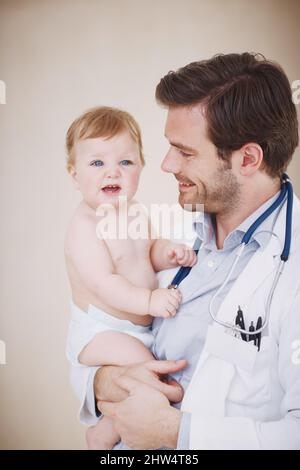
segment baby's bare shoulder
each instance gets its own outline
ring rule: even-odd
[[[86,211],[79,205],[74,214],[69,224],[66,235],[65,240],[65,248],[66,254],[78,250],[82,246],[88,243],[91,245],[97,241],[96,231],[96,227],[97,223],[96,217]]]

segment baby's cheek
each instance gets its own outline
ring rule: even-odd
[[[129,175],[129,184],[132,190],[137,188],[139,183],[140,173],[134,173]]]

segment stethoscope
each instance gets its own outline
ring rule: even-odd
[[[272,204],[249,228],[243,237],[241,243],[236,252],[236,255],[231,267],[224,281],[210,300],[209,309],[209,313],[213,321],[227,329],[229,329],[234,333],[238,333],[241,335],[256,335],[262,332],[267,326],[269,321],[271,305],[274,293],[280,277],[284,269],[285,262],[288,260],[290,252],[292,231],[293,188],[288,175],[283,174],[280,194]],[[219,320],[213,312],[213,308],[214,302],[227,285],[238,262],[246,246],[251,239],[253,234],[264,221],[268,217],[278,208],[287,200],[286,214],[285,237],[284,246],[280,257],[280,261],[267,299],[266,310],[266,314],[261,327],[253,331]],[[181,267],[176,274],[168,288],[172,288],[176,289],[183,280],[189,273],[192,267]],[[193,248],[197,255],[199,250],[199,239],[197,239]]]

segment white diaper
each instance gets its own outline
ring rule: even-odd
[[[108,331],[116,331],[126,333],[142,341],[145,346],[150,349],[154,338],[150,327],[144,326],[136,325],[129,321],[117,318],[92,305],[89,305],[88,312],[84,312],[80,309],[71,301],[71,319],[69,327],[66,351],[67,357],[72,365],[86,367],[78,362],[78,356],[83,349],[92,339],[97,333]]]

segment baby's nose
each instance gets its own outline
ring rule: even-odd
[[[115,178],[119,176],[120,174],[120,170],[118,166],[115,166],[108,168],[106,172],[106,176],[110,178]]]

